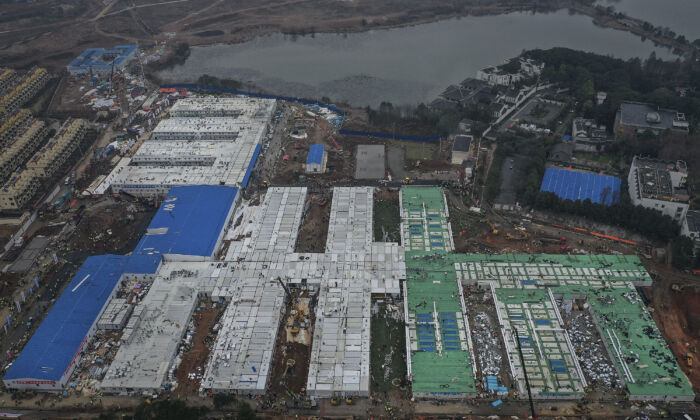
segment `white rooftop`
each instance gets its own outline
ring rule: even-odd
[[[222,97],[189,97],[185,99],[178,100],[170,109],[170,115],[174,117],[191,117],[195,116],[204,117],[229,116],[244,116],[250,118],[268,119],[273,113],[275,106],[275,100],[269,99],[252,98],[243,96],[220,98]]]
[[[228,392],[233,390],[262,395],[267,387],[280,319],[285,310],[285,293],[277,278],[291,285],[304,283],[318,292],[307,388],[311,395],[326,396],[336,391],[356,395],[367,395],[369,391],[370,306],[372,293],[399,295],[401,279],[406,279],[403,252],[397,243],[372,242],[373,188],[334,188],[326,253],[295,253],[294,248],[306,203],[307,188],[286,188],[269,188],[261,206],[248,208],[243,204],[232,219],[239,221],[225,236],[228,248],[224,261],[196,262],[164,260],[152,290],[144,303],[156,301],[156,305],[167,306],[162,295],[165,281],[171,290],[180,287],[176,277],[186,275],[198,294],[209,296],[215,301],[222,299],[230,303],[220,319],[220,327],[199,389]],[[114,372],[110,368],[110,375],[123,375],[105,380],[103,387],[116,393],[119,387],[133,389],[155,385],[163,371],[146,373],[144,380],[127,379],[124,371],[149,358],[150,350],[137,355],[133,349],[119,350]],[[170,349],[183,335],[186,322],[178,322],[183,331],[167,328],[171,341],[163,342],[157,338],[145,340],[145,345],[172,360]],[[153,324],[142,331],[151,333],[154,325],[167,322],[154,308]]]
[[[180,342],[183,336],[197,301],[197,279],[180,274],[173,274],[162,266],[158,276],[143,301],[137,305],[123,332],[120,347],[101,384],[101,388],[107,392],[120,392],[127,390],[150,392],[160,390],[164,385],[176,354]]]
[[[267,134],[269,121],[274,111],[275,101],[249,98],[226,101],[222,98],[217,102],[210,102],[212,107],[217,104],[227,109],[239,106],[240,115],[221,117],[200,117],[194,116],[162,120],[153,131],[150,139],[145,141],[131,158],[123,158],[94,192],[101,195],[111,186],[115,193],[123,190],[138,196],[166,194],[171,186],[192,185],[218,185],[241,186],[256,150]],[[196,107],[202,97],[178,101],[173,107],[185,109],[190,105]]]

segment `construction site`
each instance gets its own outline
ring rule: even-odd
[[[249,402],[266,414],[414,416],[441,412],[480,415],[551,411],[554,406],[583,416],[580,404],[596,400],[602,413],[652,405],[687,412],[695,400],[692,331],[696,323],[692,310],[682,309],[684,329],[671,337],[656,296],[646,303],[649,287],[656,291],[659,276],[648,271],[649,262],[635,254],[641,247],[542,221],[517,221],[469,208],[458,186],[413,185],[415,177],[358,181],[351,177],[359,160],[375,169],[389,167],[384,150],[401,143],[338,134],[339,115],[329,108],[280,102],[270,98],[192,96],[163,110],[164,117],[142,136],[137,150],[119,160],[94,189],[94,195],[75,203],[73,212],[50,217],[43,231],[52,247],[64,243],[60,258],[68,258],[67,240],[76,249],[104,253],[79,262],[45,318],[13,352],[13,362],[3,376],[4,387],[15,395],[30,391],[57,392],[64,397],[116,399],[206,398],[226,393]],[[324,145],[326,172],[307,174],[307,154],[314,143]],[[680,307],[689,308],[693,300],[668,287]],[[410,171],[423,171],[427,181],[434,170],[405,162]],[[681,332],[690,344],[677,348]]]

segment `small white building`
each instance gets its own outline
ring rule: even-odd
[[[326,169],[327,159],[327,154],[325,150],[324,145],[319,144],[315,144],[310,147],[306,163],[306,174],[317,174],[324,173]]]
[[[700,211],[696,210],[688,210],[686,216],[681,226],[681,235],[686,236],[692,239],[694,243],[694,249],[696,253],[700,248]]]
[[[473,138],[471,135],[459,135],[455,136],[453,145],[452,149],[451,164],[455,165],[459,165],[471,158],[471,146]]]
[[[512,83],[514,83],[522,79],[522,76],[519,74],[512,74],[507,72],[503,70],[498,67],[493,66],[477,71],[476,78],[479,80],[486,81],[489,85],[493,85],[508,86]]]
[[[633,204],[657,210],[671,217],[675,221],[680,224],[685,220],[689,205],[689,194],[686,186],[687,178],[687,167],[684,161],[668,162],[635,156],[632,163],[628,177],[628,184],[630,197]]]

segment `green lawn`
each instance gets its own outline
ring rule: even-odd
[[[439,142],[432,143],[413,141],[397,141],[391,140],[390,142],[392,145],[404,148],[406,152],[405,159],[410,160],[419,160],[432,159],[436,153],[439,147]]]

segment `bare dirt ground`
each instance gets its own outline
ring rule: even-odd
[[[309,326],[305,332],[302,328],[296,338],[292,336],[288,326],[292,324],[294,317],[292,313],[294,307],[289,301],[287,302],[286,315],[281,322],[277,338],[270,376],[269,389],[271,393],[280,396],[289,395],[289,392],[299,394],[305,390],[307,381],[313,334],[313,327],[315,319],[313,310],[309,308],[309,301],[314,297],[305,296],[300,299],[299,307],[309,314]],[[287,360],[294,360],[294,366],[287,369]]]
[[[310,121],[295,120],[290,129],[306,133],[308,137],[302,140],[296,139],[286,134],[282,140],[282,152],[277,167],[277,172],[271,180],[273,184],[286,185],[297,183],[300,175],[306,176],[307,182],[324,184],[335,180],[348,178],[346,174],[354,173],[354,158],[355,148],[353,143],[344,141],[344,136],[334,136],[341,146],[343,151],[338,150],[332,140],[324,130],[314,123]],[[328,157],[326,172],[322,174],[305,174],[305,163],[308,156],[310,146],[314,144],[323,144]],[[318,123],[328,130],[328,124],[319,118]]]
[[[679,365],[688,377],[696,394],[700,394],[700,370],[697,366],[700,362],[700,337],[700,286],[697,279],[692,279],[687,275],[683,275],[660,265],[655,265],[652,270],[658,274],[654,282],[651,295],[654,309],[653,317],[676,357]],[[671,290],[671,285],[675,283],[683,287],[682,292],[675,292]],[[688,353],[693,359],[693,367],[689,366],[687,360]]]
[[[332,197],[332,189],[328,189],[316,194],[312,193],[307,195],[308,210],[305,214],[298,233],[295,252],[306,253],[321,253],[325,252],[325,246],[327,237],[330,212]]]
[[[347,33],[434,21],[460,15],[500,14],[514,11],[533,10],[533,4],[519,0],[483,0],[479,2],[442,0],[427,2],[416,0],[357,0],[349,2],[314,0],[275,0],[226,2],[222,0],[116,0],[105,6],[102,2],[85,0],[39,0],[38,2],[5,4],[0,19],[0,61],[7,65],[21,67],[37,63],[56,69],[66,65],[74,55],[86,47],[130,43],[148,44],[156,40],[186,41],[193,45],[202,44],[243,42],[261,35],[277,32],[296,34],[309,34],[319,32]],[[558,7],[569,4],[568,0],[556,1]]]
[[[13,225],[0,225],[0,246],[5,245],[16,231],[18,230],[19,226]]]
[[[120,252],[150,220],[154,213],[142,205],[137,203],[120,202],[103,206],[96,206],[85,212],[81,221],[77,227],[70,245],[72,249],[76,249],[101,252]]]
[[[195,313],[193,318],[196,328],[195,335],[192,342],[192,348],[183,355],[182,360],[176,373],[176,377],[178,382],[178,387],[175,392],[180,395],[197,395],[207,359],[211,350],[211,345],[214,340],[210,331],[217,319],[220,312],[220,308],[204,308],[200,311]],[[194,374],[194,377],[190,377],[189,374]]]

